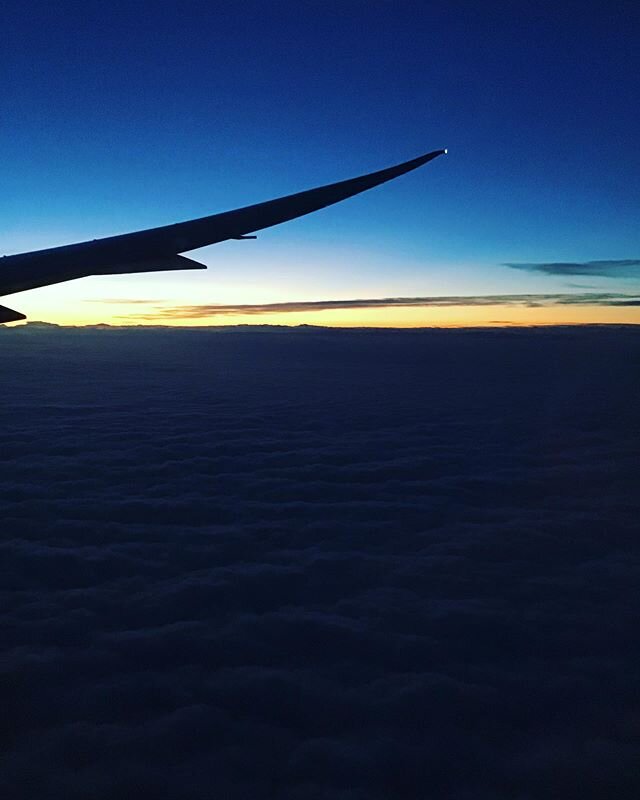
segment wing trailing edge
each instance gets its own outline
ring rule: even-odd
[[[96,275],[104,275],[127,274],[167,271],[206,269],[206,265],[194,260],[181,255],[173,255],[167,257],[132,263],[116,264],[109,265],[99,272],[93,273]]]

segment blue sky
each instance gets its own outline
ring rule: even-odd
[[[574,262],[639,258],[640,115],[638,38],[640,14],[631,4],[567,4],[545,10],[532,3],[343,2],[201,3],[10,3],[4,8],[0,44],[4,122],[0,131],[4,191],[0,203],[0,249],[7,254],[158,225],[262,200],[379,168],[445,146],[449,155],[400,180],[334,208],[261,234],[257,242],[232,242],[201,251],[198,257],[213,268],[205,274],[91,279],[22,295],[29,308],[56,319],[105,317],[99,299],[132,298],[189,303],[266,302],[362,297],[494,294],[639,290],[635,278],[578,277],[510,269],[503,262]]]

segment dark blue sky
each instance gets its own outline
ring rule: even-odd
[[[4,6],[0,46],[4,122],[0,135],[3,157],[2,250],[8,253],[169,222],[268,198],[384,166],[431,149],[449,147],[450,156],[371,195],[263,234],[259,243],[228,243],[201,255],[216,274],[81,281],[72,290],[73,304],[89,297],[143,295],[160,299],[177,292],[183,300],[268,302],[335,297],[573,291],[565,277],[512,270],[501,263],[636,258],[640,252],[638,213],[640,205],[639,12],[631,3],[547,6],[530,3],[429,3],[345,2],[143,3],[9,3]],[[588,279],[597,289],[626,290],[630,280]],[[39,297],[61,301],[60,289],[50,289]]]

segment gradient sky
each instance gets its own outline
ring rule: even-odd
[[[192,254],[211,267],[206,273],[91,278],[25,293],[2,301],[34,318],[61,323],[234,323],[440,325],[534,322],[640,322],[640,262],[621,270],[613,262],[640,259],[640,111],[640,10],[632,3],[564,4],[543,9],[538,3],[313,2],[174,3],[152,2],[16,3],[4,3],[0,35],[3,123],[0,129],[4,189],[0,202],[0,252],[8,254],[165,224],[256,202],[373,170],[446,146],[450,154],[394,182],[332,208],[261,233],[257,241],[223,243]],[[460,298],[449,305],[276,309],[240,314],[237,305],[433,296]],[[579,294],[578,302],[481,303],[464,297]],[[611,296],[595,303],[581,296],[592,292]],[[228,304],[233,313],[206,310]],[[608,267],[588,268],[591,261],[607,262]],[[505,263],[534,265],[519,270]]]

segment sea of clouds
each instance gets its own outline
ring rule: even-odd
[[[0,795],[9,799],[300,800],[634,798],[640,797],[640,636],[640,328],[443,331],[345,331],[314,329],[62,329],[29,326],[0,330],[0,470],[2,627]]]

